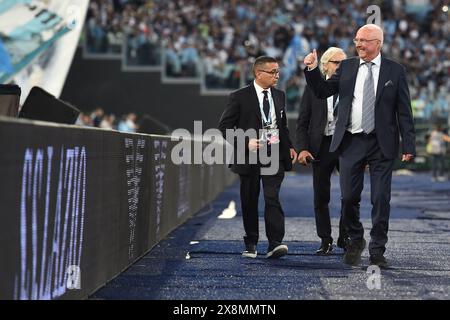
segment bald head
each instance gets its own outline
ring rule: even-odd
[[[384,36],[383,30],[378,25],[374,24],[369,24],[362,26],[358,31],[358,32],[362,31],[370,34],[381,41],[381,45],[383,44]]]
[[[357,32],[355,39],[355,43],[356,47],[359,57],[365,61],[371,61],[380,53],[384,38],[382,29],[378,25],[372,24],[367,24],[360,28]]]

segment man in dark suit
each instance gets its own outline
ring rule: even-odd
[[[340,183],[341,187],[344,225],[350,238],[344,258],[344,264],[359,265],[361,258],[361,254],[365,247],[364,230],[360,220],[360,203],[365,167],[369,165],[371,186],[372,220],[371,239],[369,245],[370,263],[385,268],[388,264],[384,256],[389,222],[392,170],[399,151],[399,132],[402,139],[402,161],[410,161],[415,155],[415,133],[406,74],[402,65],[381,56],[380,52],[383,44],[383,30],[375,24],[368,24],[359,29],[354,40],[359,57],[355,57],[342,61],[336,73],[329,80],[324,80],[317,69],[317,55],[315,50],[304,58],[306,80],[318,97],[323,98],[339,93],[338,118],[330,148],[331,152],[338,151],[340,166]]]
[[[264,214],[266,231],[269,244],[266,258],[278,258],[287,254],[288,248],[282,241],[285,233],[284,214],[279,199],[279,192],[284,176],[284,172],[292,169],[292,163],[296,161],[297,154],[292,146],[287,125],[285,106],[285,95],[283,91],[277,90],[275,86],[279,78],[279,67],[277,61],[271,57],[261,56],[256,59],[253,66],[254,82],[230,94],[228,103],[220,119],[219,128],[224,136],[234,147],[235,160],[231,167],[232,171],[239,174],[241,184],[240,188],[241,204],[245,234],[244,238],[245,250],[242,255],[246,257],[255,258],[257,254],[257,244],[259,239],[258,214],[258,201],[260,189],[260,182],[262,179],[265,204]],[[253,152],[259,152],[265,148],[270,155],[270,159],[275,162],[276,168],[274,174],[264,175],[260,156],[254,164],[250,160]],[[262,131],[262,139],[258,139],[259,134],[252,138],[237,135],[237,139],[245,140],[245,150],[240,150],[234,138],[230,139],[228,135],[229,131],[235,132],[236,129]],[[270,154],[271,150],[276,151],[279,151],[275,154]],[[241,164],[236,158],[244,159]]]
[[[326,99],[320,99],[316,97],[310,87],[307,85],[304,91],[298,116],[296,133],[297,145],[299,151],[298,160],[301,164],[306,165],[311,161],[313,168],[314,208],[317,234],[321,239],[321,243],[320,247],[315,253],[319,255],[326,255],[331,253],[333,249],[332,245],[333,241],[331,227],[329,207],[330,197],[330,180],[332,172],[336,169],[339,170],[339,164],[337,152],[330,152],[329,150],[336,123],[336,115],[335,113],[338,100],[338,95],[331,96]],[[320,70],[323,76],[328,79],[335,73],[341,61],[345,59],[346,55],[342,49],[335,47],[331,47],[323,53],[320,62]],[[341,218],[339,224],[339,236],[337,242],[338,246],[345,249],[345,245],[347,236]]]

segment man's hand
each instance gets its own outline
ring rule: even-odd
[[[250,139],[248,145],[248,149],[253,152],[262,147],[264,145],[259,141],[261,140],[255,139]]]
[[[411,161],[414,157],[414,155],[410,154],[403,154],[402,157],[402,162],[407,162]]]
[[[311,159],[315,159],[314,158],[310,152],[306,150],[304,150],[300,152],[298,156],[298,162],[301,164],[306,166],[308,164],[307,159],[307,157],[310,157]]]
[[[304,59],[304,63],[308,68],[309,70],[313,69],[318,66],[318,61],[316,49],[314,49],[313,52],[308,54]]]
[[[297,154],[294,148],[290,148],[290,155],[292,160],[292,164],[296,164],[295,163],[297,160]]]

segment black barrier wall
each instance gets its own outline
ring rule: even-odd
[[[119,133],[119,132],[29,121],[0,118],[0,299],[83,299],[113,278],[144,254],[169,233],[218,195],[224,188],[233,182],[234,177],[224,165],[174,165],[171,160],[171,149],[178,142],[172,142],[169,137]]]

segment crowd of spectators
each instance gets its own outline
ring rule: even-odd
[[[289,112],[297,109],[305,81],[302,72],[302,57],[315,47],[320,55],[330,46],[339,46],[350,56],[356,54],[352,40],[358,27],[366,23],[368,16],[367,7],[373,3],[363,0],[352,1],[326,0],[311,1],[305,0],[158,0],[142,1],[120,0],[92,0],[87,19],[87,42],[93,52],[115,52],[123,39],[127,37],[132,56],[141,61],[155,63],[157,59],[151,53],[162,45],[165,49],[165,74],[170,77],[199,77],[201,66],[205,71],[204,79],[207,88],[237,88],[251,79],[251,65],[255,57],[263,54],[276,57],[282,66],[279,85],[287,91]],[[450,31],[449,15],[442,0],[392,0],[379,2],[385,37],[383,54],[400,62],[407,68],[414,114],[417,119],[448,118],[450,101],[449,89],[450,57],[449,35]]]
[[[115,130],[127,133],[137,133],[156,134],[165,135],[169,134],[172,130],[170,127],[160,122],[156,119],[147,114],[139,117],[133,112],[125,114],[118,119],[114,113],[106,114],[103,108],[95,108],[91,113],[83,112],[80,113],[76,122],[76,125],[86,127],[94,127],[111,130]]]
[[[76,125],[88,127],[94,127],[113,130],[117,130],[122,132],[126,132],[133,133],[137,132],[138,126],[137,121],[137,117],[135,113],[130,113],[123,115],[120,119],[116,119],[116,114],[106,114],[102,108],[97,108],[90,113],[81,112],[77,120]]]

